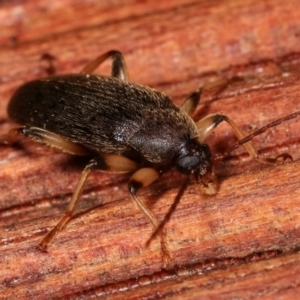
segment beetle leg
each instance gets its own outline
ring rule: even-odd
[[[152,213],[140,199],[135,193],[141,188],[149,185],[159,178],[160,174],[155,169],[149,168],[143,168],[136,171],[132,176],[129,181],[128,187],[131,194],[132,198],[148,220],[152,225],[155,231],[159,227],[159,223],[155,216]],[[160,234],[161,249],[164,266],[167,268],[171,267],[171,256],[168,249],[166,240],[166,236],[163,230],[160,230],[159,234]]]
[[[202,89],[200,89],[197,91],[192,93],[183,103],[183,104],[179,107],[189,115],[191,116],[195,111],[198,104],[200,100],[201,92],[202,94]]]
[[[39,244],[39,248],[44,251],[45,251],[56,235],[63,229],[66,224],[72,217],[75,210],[77,204],[81,197],[83,190],[85,182],[90,172],[96,170],[100,170],[108,172],[119,173],[124,173],[131,172],[137,169],[137,164],[134,162],[124,157],[112,154],[103,154],[103,155],[91,160],[85,168],[82,173],[79,181],[73,194],[70,202],[66,209],[64,214],[59,221],[55,227],[49,231]]]
[[[51,132],[37,127],[21,127],[15,128],[10,130],[7,134],[0,137],[0,143],[7,144],[11,144],[17,141],[19,135],[25,136],[31,139],[36,142],[55,148],[67,153],[75,155],[90,155],[91,153],[89,150],[80,145],[67,140],[62,137]]]
[[[224,115],[220,114],[211,114],[198,121],[196,124],[198,129],[198,138],[202,143],[206,139],[221,122],[226,121],[231,127],[234,133],[238,140],[242,140],[246,135],[231,119]],[[267,158],[259,156],[257,152],[254,147],[253,142],[249,141],[243,144],[243,145],[251,157],[261,162],[265,163],[278,164],[280,161],[275,158]]]
[[[200,100],[200,97],[203,91],[206,91],[213,92],[214,96],[215,97],[225,89],[229,85],[231,81],[234,81],[234,79],[226,79],[222,78],[212,83],[208,83],[198,90],[190,95],[183,103],[180,107],[181,109],[191,116],[195,111]]]
[[[128,75],[126,65],[122,53],[116,50],[111,50],[99,56],[84,67],[81,73],[87,74],[91,74],[100,64],[110,57],[112,58],[112,66],[111,75],[112,77],[116,77],[122,80],[127,81],[128,79]]]

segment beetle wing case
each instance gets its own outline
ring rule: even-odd
[[[79,143],[96,152],[118,154],[137,159],[137,157],[150,162],[160,164],[164,163],[168,164],[171,160],[174,149],[178,149],[185,140],[197,137],[197,130],[191,118],[176,106],[172,102],[166,95],[153,89],[123,81],[117,78],[94,75],[75,74],[51,77],[26,83],[15,92],[8,106],[8,113],[11,119],[23,125],[38,127],[59,135],[72,142]]]

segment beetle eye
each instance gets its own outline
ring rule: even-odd
[[[184,174],[188,174],[199,165],[200,161],[199,157],[196,156],[187,155],[180,157],[177,161],[177,165],[178,171]]]

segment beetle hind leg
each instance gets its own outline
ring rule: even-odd
[[[88,64],[85,67],[81,72],[82,73],[87,74],[91,74],[100,65],[106,60],[110,57],[112,58],[112,66],[111,75],[112,77],[116,77],[122,80],[127,81],[128,79],[128,75],[126,65],[122,53],[116,50],[111,50],[99,56]]]
[[[92,153],[84,147],[70,141],[69,141],[62,137],[49,131],[36,127],[28,127],[24,126],[26,127],[13,128],[6,134],[0,137],[0,144],[12,144],[17,141],[19,136],[22,135],[29,138],[34,141],[54,148],[67,153],[75,155],[89,155]]]

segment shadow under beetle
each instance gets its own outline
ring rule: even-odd
[[[246,136],[229,117],[221,114],[211,114],[195,123],[191,117],[196,108],[200,98],[201,90],[192,93],[179,108],[166,95],[153,89],[128,82],[127,70],[121,53],[113,50],[103,54],[90,63],[78,74],[54,76],[29,82],[20,87],[12,97],[8,107],[8,116],[23,126],[9,131],[2,139],[2,143],[14,143],[19,135],[23,135],[35,141],[74,155],[94,155],[83,171],[66,211],[55,227],[40,242],[39,247],[44,251],[72,217],[76,206],[82,194],[84,184],[90,172],[96,170],[119,173],[132,172],[133,174],[129,180],[128,187],[131,197],[160,236],[162,255],[165,266],[171,261],[164,232],[156,218],[137,196],[138,190],[153,183],[163,173],[174,167],[181,173],[187,175],[203,194],[213,194],[217,193],[217,183],[213,170],[213,158],[208,145],[203,142],[222,121],[226,121],[231,127],[238,140],[242,140]],[[105,59],[112,57],[112,66],[111,77],[92,75],[92,73]],[[243,144],[250,156],[262,162],[277,163],[277,159],[259,157],[251,141],[247,140],[238,144]]]

